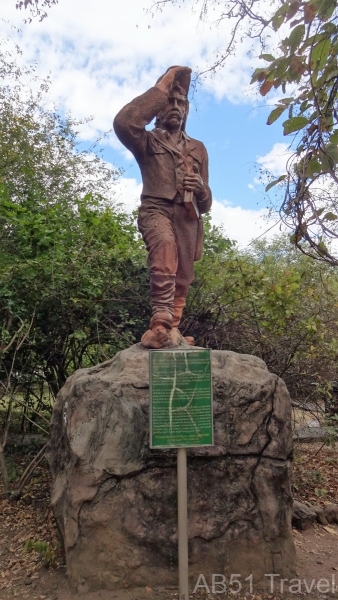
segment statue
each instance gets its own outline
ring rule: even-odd
[[[169,68],[153,87],[126,105],[114,118],[114,129],[118,138],[134,155],[140,167],[143,183],[138,220],[138,225],[148,252],[148,264],[150,271],[150,289],[152,314],[148,330],[142,337],[141,342],[145,347],[158,349],[177,345],[182,338],[178,330],[189,287],[194,278],[193,262],[201,258],[203,241],[203,221],[201,216],[210,209],[212,201],[211,191],[208,185],[208,158],[206,149],[200,141],[191,138],[184,132],[190,104],[187,98],[190,82],[191,68],[176,66]],[[155,128],[150,132],[144,128],[156,117]],[[193,346],[194,338],[184,338]]]

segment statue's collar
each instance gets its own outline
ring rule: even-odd
[[[170,135],[168,131],[160,128],[154,128],[153,131],[154,133],[164,137],[164,138],[168,140],[170,139]],[[183,139],[190,142],[190,137],[183,131],[181,131],[181,136],[180,140],[183,136]]]

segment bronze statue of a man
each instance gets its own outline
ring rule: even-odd
[[[149,328],[142,337],[141,343],[148,348],[160,348],[175,345],[180,337],[178,329],[189,286],[194,278],[193,262],[201,257],[203,240],[203,223],[201,215],[210,209],[212,201],[211,191],[208,185],[208,158],[206,150],[202,143],[186,135],[185,126],[189,108],[188,96],[191,68],[175,66],[168,69],[152,88],[126,105],[114,118],[114,130],[121,142],[133,153],[140,167],[143,184],[138,220],[138,225],[148,251],[148,265],[150,270],[151,316]],[[150,132],[144,128],[156,117],[155,128]]]

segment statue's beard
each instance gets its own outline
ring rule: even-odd
[[[162,129],[166,129],[166,126],[162,123],[163,115],[162,116],[161,114],[157,116],[155,120],[155,127],[158,128]],[[187,115],[185,115],[179,129],[182,131],[185,131],[185,127],[186,123]]]

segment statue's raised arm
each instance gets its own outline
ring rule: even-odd
[[[211,209],[212,197],[208,182],[208,157],[204,144],[186,135],[185,128],[189,109],[188,94],[190,82],[191,68],[175,66],[169,68],[153,87],[127,104],[115,117],[114,130],[121,142],[133,153],[140,167],[143,184],[138,220],[138,225],[148,251],[148,264],[150,271],[150,290],[152,314],[148,331],[142,336],[142,344],[149,348],[161,348],[179,345],[182,340],[178,330],[189,287],[194,278],[193,262],[201,257],[203,241],[203,221],[201,215]],[[155,128],[149,132],[145,127],[155,118]],[[185,338],[193,345],[193,338]]]

